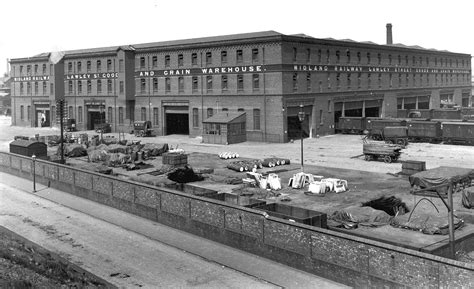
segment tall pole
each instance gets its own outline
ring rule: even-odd
[[[453,185],[451,182],[448,187],[448,211],[449,215],[448,215],[449,235],[449,241],[451,257],[453,259],[455,259],[455,243],[454,230],[454,226],[453,199],[453,195],[452,197],[453,191]]]
[[[35,176],[36,178],[35,167],[36,155],[34,154],[32,155],[33,171],[33,193],[37,192],[36,191],[36,181]]]
[[[65,163],[64,158],[64,148],[63,127],[64,109],[64,101],[62,98],[59,102],[60,108],[59,112],[60,114],[60,136],[61,154],[61,164],[63,164]]]
[[[303,149],[303,123],[305,116],[303,108],[303,104],[300,104],[300,110],[298,113],[298,118],[300,122],[300,136],[301,150],[300,148],[301,154],[301,172],[304,172],[304,168]]]

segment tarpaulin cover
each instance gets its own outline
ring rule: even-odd
[[[386,212],[369,207],[354,206],[350,206],[341,210],[335,211],[330,217],[330,219],[336,222],[344,224],[346,222],[350,222],[355,223],[366,226],[381,226],[389,224],[391,217]]]
[[[445,184],[449,184],[449,182],[457,183],[466,181],[474,179],[474,170],[465,168],[449,167],[444,166],[416,173],[410,176],[409,179],[411,186],[418,186],[421,188],[428,188],[434,186]]]
[[[413,214],[410,219],[410,214],[408,214],[397,216],[392,219],[391,224],[393,226],[422,232],[429,235],[438,234],[445,235],[449,233],[449,229],[448,218],[445,214],[439,214],[435,215],[427,213],[423,213],[419,214]],[[454,230],[463,226],[464,222],[463,220],[456,217],[455,216],[453,221],[454,225]]]

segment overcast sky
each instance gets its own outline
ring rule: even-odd
[[[474,55],[474,25],[472,0],[399,0],[395,1],[371,0],[247,0],[228,1],[222,0],[91,0],[68,1],[64,0],[0,0],[0,22],[2,27],[0,41],[0,74],[7,72],[7,58],[19,58],[32,56],[44,52],[142,43],[223,35],[272,30],[285,34],[303,33],[318,38],[352,39],[358,41],[371,41],[381,44],[385,43],[385,23],[393,23],[393,42]]]

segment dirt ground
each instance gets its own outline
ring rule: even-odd
[[[281,178],[282,190],[276,191],[261,191],[252,197],[264,199],[268,202],[282,203],[325,213],[329,216],[335,211],[383,196],[393,196],[403,200],[411,211],[423,197],[411,195],[408,177],[398,174],[403,169],[400,161],[409,160],[425,161],[427,169],[444,166],[471,168],[474,161],[474,148],[470,146],[418,143],[410,143],[402,152],[399,162],[387,163],[380,161],[365,161],[362,154],[362,138],[358,135],[334,135],[303,140],[304,172],[327,177],[343,179],[348,181],[348,191],[340,194],[330,193],[323,196],[311,196],[304,194],[305,190],[288,188],[288,181],[296,173],[301,172],[301,141],[279,144],[246,142],[227,146],[202,143],[202,139],[178,135],[140,138],[127,133],[123,136],[128,140],[138,140],[144,143],[166,143],[173,148],[182,148],[188,155],[188,162],[194,168],[212,168],[215,172],[205,175],[205,180],[194,185],[218,190],[222,192],[240,192],[243,184],[228,184],[229,179],[241,179],[246,177],[245,173],[236,172],[226,168],[227,164],[235,160],[223,160],[218,157],[219,152],[234,152],[239,154],[241,159],[262,159],[270,157],[278,157],[290,159],[292,164],[270,168],[265,168],[257,171],[262,174],[275,173]],[[388,226],[378,228],[362,227],[349,232],[361,236],[409,247],[421,248],[447,239],[446,235],[428,235],[417,232]],[[41,135],[59,135],[58,129],[42,128],[21,128],[8,126],[9,119],[0,117],[0,150],[8,151],[8,144],[15,135],[34,136],[37,132]],[[162,168],[162,158],[158,156],[145,161],[150,167],[146,169],[130,171],[120,168],[113,168],[113,173],[120,177],[152,182],[162,185],[171,183],[164,174],[156,177],[145,173]],[[457,235],[474,233],[474,210],[468,210],[461,205],[461,193],[455,193],[454,198],[454,211],[457,216],[465,220],[465,226],[455,231]],[[430,197],[428,202],[420,202],[413,214],[426,213],[447,216],[447,209],[439,198]],[[68,164],[85,168],[91,168],[86,157],[69,159]],[[104,137],[119,139],[118,134],[110,133]],[[58,147],[49,147],[50,154],[54,154]],[[474,252],[463,252],[470,256],[467,260],[474,257]],[[94,131],[86,131],[90,135],[96,135]],[[75,136],[85,132],[75,132]]]

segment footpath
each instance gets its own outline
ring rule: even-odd
[[[257,256],[150,221],[61,191],[36,184],[36,193],[32,192],[33,182],[0,172],[0,225],[3,226],[61,256],[121,288],[139,287],[144,288],[282,288],[348,288],[343,285]]]

